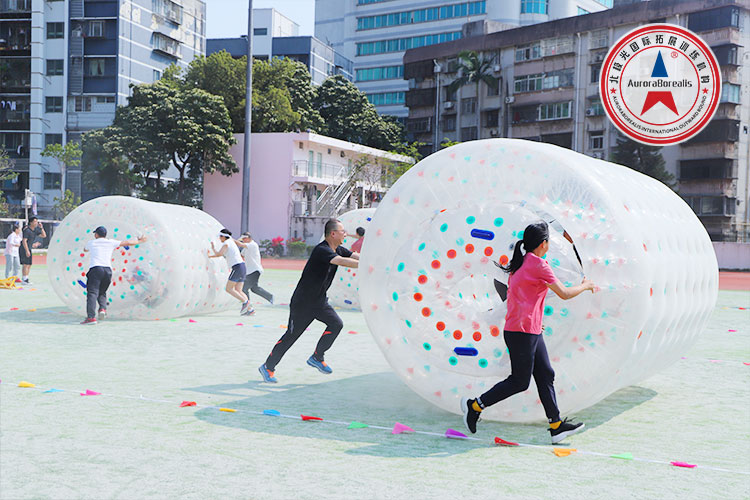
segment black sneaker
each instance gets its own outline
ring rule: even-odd
[[[472,406],[474,400],[465,397],[461,399],[461,411],[462,409],[464,423],[466,427],[472,434],[476,433],[476,426],[477,422],[481,420],[480,416],[482,412],[477,412]]]
[[[551,434],[551,439],[553,444],[559,443],[565,438],[569,436],[573,435],[583,430],[585,426],[585,424],[581,422],[577,423],[570,423],[566,417],[557,429],[548,428],[548,429]]]

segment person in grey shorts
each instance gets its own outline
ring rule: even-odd
[[[21,278],[21,266],[19,254],[19,250],[22,240],[20,223],[16,223],[13,227],[12,231],[6,239],[6,244],[4,254],[6,262],[5,277],[6,279],[12,276],[14,276],[19,279]]]
[[[226,260],[231,270],[225,289],[227,293],[238,300],[242,303],[240,315],[251,315],[255,312],[251,305],[247,296],[242,290],[242,286],[246,275],[245,264],[241,257],[239,249],[235,241],[232,237],[232,233],[227,229],[223,229],[219,232],[218,236],[222,244],[221,248],[217,251],[213,242],[211,242],[211,248],[213,252],[208,251],[208,258],[215,258],[224,257]]]
[[[273,295],[258,285],[259,279],[263,271],[259,247],[247,231],[241,235],[240,240],[236,242],[241,249],[241,254],[245,262],[246,268],[246,275],[242,291],[249,297],[249,290],[262,297],[272,304],[274,303]]]

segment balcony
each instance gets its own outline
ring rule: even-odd
[[[680,169],[680,182],[689,181],[720,180],[728,180],[737,179],[738,173],[736,162],[732,159],[718,158],[710,159],[684,160],[679,161]]]
[[[32,0],[0,0],[0,17],[6,18],[9,17],[14,17],[18,14],[27,14],[22,17],[30,17]]]
[[[426,89],[412,89],[407,91],[405,95],[405,103],[408,108],[416,107],[431,107],[435,105],[435,88],[428,88]]]
[[[700,33],[700,37],[710,46],[728,44],[740,45],[741,34],[738,28],[729,26],[727,27]]]
[[[292,169],[292,176],[307,178],[310,180],[322,180],[324,184],[339,183],[347,179],[348,175],[348,166],[314,162],[306,160],[298,160],[293,162]]]
[[[153,50],[169,57],[177,59],[181,58],[181,45],[179,41],[159,32],[154,32],[152,44]]]
[[[688,141],[688,145],[705,142],[735,142],[739,140],[739,128],[740,122],[736,120],[719,119],[719,120],[714,119],[695,137]]]

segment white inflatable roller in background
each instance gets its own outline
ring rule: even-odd
[[[714,307],[718,291],[718,268],[714,251],[704,227],[684,201],[662,183],[630,169],[547,144],[511,139],[491,139],[460,144],[433,154],[410,169],[388,192],[367,230],[367,250],[360,261],[360,298],[369,328],[395,372],[419,395],[445,410],[458,413],[461,396],[477,396],[510,374],[510,362],[502,334],[506,308],[492,280],[508,283],[494,263],[506,263],[525,226],[542,218],[550,223],[550,249],[546,257],[558,279],[567,285],[579,284],[584,274],[602,288],[596,295],[588,292],[566,302],[549,292],[546,301],[543,334],[556,375],[555,384],[560,410],[566,415],[594,404],[618,389],[636,383],[681,358],[701,333]],[[482,418],[521,422],[545,419],[533,380],[529,389],[486,410]],[[569,233],[581,258],[581,265],[563,232]]]
[[[360,305],[358,293],[359,285],[359,270],[340,266],[333,282],[327,293],[330,304],[335,307],[360,310]],[[366,232],[362,249],[364,249],[367,241],[367,233],[371,219],[375,212],[376,208],[368,208],[349,211],[338,217],[348,234],[343,242],[343,246],[349,249],[358,238],[355,230],[359,227],[363,227]]]
[[[94,238],[92,230],[101,225],[108,229],[108,238],[121,240],[134,239],[141,235],[148,236],[148,242],[114,251],[112,264],[113,274],[112,283],[108,291],[108,316],[114,318],[145,319],[162,319],[225,310],[238,305],[224,290],[229,271],[225,259],[209,259],[207,254],[211,241],[219,245],[218,232],[223,226],[206,212],[189,207],[147,201],[123,196],[108,196],[94,199],[79,206],[62,221],[52,237],[47,258],[49,278],[54,290],[70,309],[85,316],[85,288],[89,257],[83,250],[85,243]]]

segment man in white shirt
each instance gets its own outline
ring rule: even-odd
[[[7,236],[4,254],[6,261],[5,279],[14,276],[18,279],[20,279],[21,263],[20,265],[19,250],[22,242],[21,227],[19,223],[16,223],[13,228],[12,232]]]
[[[246,232],[241,235],[240,239],[236,244],[242,248],[241,253],[246,265],[246,275],[243,287],[243,291],[249,298],[249,290],[267,300],[272,304],[274,304],[273,295],[258,285],[259,278],[263,271],[260,252],[258,244],[254,241],[249,233]]]
[[[144,243],[147,239],[144,235],[135,240],[123,241],[106,238],[107,230],[102,225],[94,230],[95,239],[87,242],[84,247],[84,252],[90,253],[90,263],[87,275],[87,318],[80,324],[87,325],[97,324],[96,311],[97,301],[99,306],[98,315],[100,319],[104,319],[106,315],[107,300],[106,293],[110,285],[112,276],[111,262],[113,251],[118,248]]]

